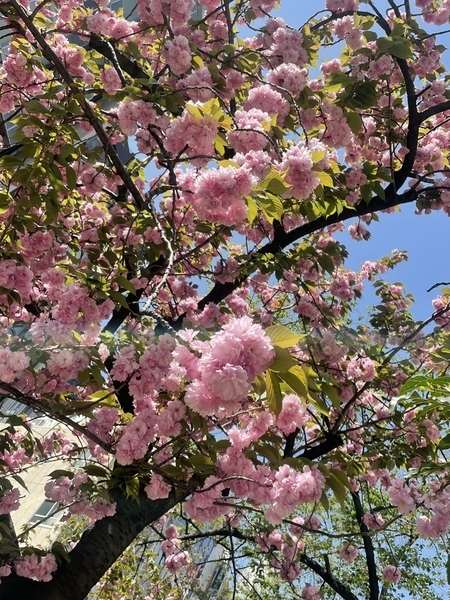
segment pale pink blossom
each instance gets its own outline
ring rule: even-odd
[[[346,545],[341,547],[339,551],[339,555],[340,555],[342,559],[349,563],[353,563],[359,554],[359,550],[354,546],[349,544]]]
[[[401,571],[398,567],[391,565],[387,565],[383,570],[383,578],[393,583],[396,583],[400,580],[401,576]]]
[[[171,488],[164,480],[162,476],[158,474],[154,474],[151,476],[150,483],[146,486],[145,486],[144,490],[147,495],[151,500],[155,500],[163,498],[167,498],[170,494]]]
[[[53,554],[49,553],[44,556],[39,556],[35,554],[32,554],[24,556],[14,562],[14,567],[16,572],[19,576],[39,580],[37,581],[49,582],[52,578],[52,573],[57,569],[57,565],[55,557]]]

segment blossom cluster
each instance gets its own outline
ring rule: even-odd
[[[358,14],[359,0],[326,0],[324,19],[296,30],[270,14],[277,6],[276,0],[246,0],[239,3],[199,0],[206,14],[193,13],[195,0],[139,0],[130,20],[101,0],[91,7],[74,0],[29,9],[26,0],[19,4],[29,19],[11,18],[12,4],[0,3],[6,39],[11,32],[11,44],[0,68],[0,110],[16,128],[18,154],[0,153],[0,390],[5,405],[11,396],[33,411],[31,419],[6,415],[0,451],[2,477],[14,477],[37,462],[63,454],[69,459],[87,446],[105,480],[101,483],[86,469],[53,479],[45,485],[46,498],[94,521],[114,514],[115,505],[106,500],[112,458],[121,490],[132,477],[150,502],[185,497],[184,512],[201,525],[219,519],[235,523],[253,506],[269,525],[255,540],[284,581],[298,580],[305,531],[320,536],[316,504],[340,493],[359,493],[365,505],[362,521],[374,536],[386,527],[386,514],[369,510],[371,494],[382,496],[400,519],[414,514],[419,536],[436,540],[450,529],[450,499],[446,474],[436,469],[436,449],[447,434],[444,408],[412,406],[402,388],[420,369],[430,383],[447,371],[448,293],[433,300],[435,335],[426,336],[408,311],[412,301],[401,285],[383,282],[380,276],[405,258],[401,252],[380,261],[367,261],[358,272],[345,268],[344,217],[356,216],[347,233],[356,241],[369,240],[374,205],[394,210],[393,202],[417,201],[417,211],[450,214],[448,89],[436,35],[417,36],[415,18],[401,12]],[[55,557],[36,554],[20,556],[13,564],[18,575],[48,581],[56,567]],[[162,545],[168,571],[175,574],[190,561],[173,526],[167,527]],[[449,1],[416,0],[423,24],[448,22]],[[379,302],[358,325],[350,314],[368,282],[374,283]],[[43,411],[72,428],[76,441],[57,430],[35,437],[32,423]],[[263,328],[280,320],[293,322],[289,350],[272,342]],[[20,507],[20,490],[2,482],[0,514],[8,515]],[[335,549],[341,560],[352,565],[361,551],[353,540]],[[402,568],[394,558],[382,571],[386,582],[399,583]],[[234,33],[242,18],[258,28],[256,35],[243,40]],[[318,600],[320,589],[308,584],[301,593],[303,600]],[[320,44],[342,49],[341,58],[322,56]],[[414,478],[408,470],[424,464],[434,475]],[[284,522],[304,508],[310,517]],[[127,143],[133,158],[122,160]]]

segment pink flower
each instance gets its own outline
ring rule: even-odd
[[[114,95],[121,89],[122,85],[119,75],[115,69],[111,68],[107,69],[103,69],[100,74],[100,78],[103,84],[106,93],[110,95]]]
[[[13,511],[18,509],[20,505],[19,499],[20,497],[20,492],[16,487],[11,490],[6,490],[3,495],[0,501],[0,514],[8,514]]]
[[[303,600],[320,600],[320,588],[316,586],[308,584],[303,590],[302,592],[302,596]]]
[[[390,501],[397,507],[402,514],[407,515],[410,513],[415,511],[416,507],[414,488],[410,487],[403,479],[392,480],[387,490]]]
[[[165,59],[175,75],[180,75],[186,72],[190,68],[191,64],[192,54],[189,46],[189,42],[187,38],[181,35],[179,35],[170,40],[165,43],[162,55]]]
[[[266,518],[272,523],[278,523],[287,516],[298,506],[303,503],[312,503],[320,501],[325,486],[326,480],[322,473],[316,468],[311,469],[305,466],[302,472],[298,472],[288,465],[283,465],[277,470],[272,490],[272,506],[265,513]]]
[[[257,87],[253,87],[250,91],[247,99],[244,104],[245,111],[249,111],[251,109],[258,109],[270,115],[278,115],[277,124],[282,126],[287,115],[289,114],[290,106],[288,102],[281,93],[275,90],[269,85],[262,85]]]
[[[285,89],[295,96],[299,95],[306,85],[307,81],[307,69],[302,69],[294,64],[290,63],[284,63],[268,73],[267,79],[270,83]]]
[[[192,203],[201,219],[229,226],[240,224],[245,218],[247,214],[247,206],[244,200],[244,196],[248,195],[257,181],[246,168],[221,167],[217,169],[212,169],[204,171],[196,178],[195,183],[194,195],[192,199]]]
[[[0,567],[0,578],[9,576],[10,575],[12,570],[10,566],[6,565]]]
[[[271,119],[269,114],[258,109],[254,108],[247,111],[236,111],[235,118],[237,128],[227,134],[227,139],[234,149],[238,152],[245,153],[253,151],[257,152],[264,149],[268,145],[268,140],[264,127],[270,123]]]
[[[401,576],[401,571],[398,567],[391,565],[387,565],[383,570],[383,578],[393,583],[397,583],[400,580]]]
[[[375,364],[370,358],[364,357],[354,357],[349,363],[347,367],[347,373],[349,377],[357,380],[364,381],[372,381],[375,376]]]
[[[340,548],[339,553],[341,557],[344,560],[350,564],[354,562],[357,557],[359,553],[359,550],[355,547],[349,544],[346,545]]]
[[[155,474],[151,477],[149,485],[145,486],[144,490],[150,500],[155,500],[164,498],[168,498],[171,490],[171,488],[164,480],[162,476],[158,474]]]
[[[34,554],[24,556],[14,562],[14,566],[16,573],[20,576],[47,582],[52,579],[52,574],[57,568],[55,556],[50,553],[41,557]]]
[[[385,522],[382,516],[378,513],[365,513],[363,517],[363,521],[367,527],[375,531],[379,530],[384,526]]]
[[[186,389],[185,401],[188,406],[203,415],[211,415],[223,410],[227,415],[239,407],[246,397],[256,376],[263,372],[270,364],[273,359],[274,353],[273,346],[261,327],[253,323],[251,319],[245,316],[237,319],[233,319],[223,327],[223,330],[214,336],[209,346],[198,363],[198,370],[201,378],[194,380]]]
[[[282,409],[277,419],[277,427],[286,435],[290,434],[298,428],[301,428],[306,422],[306,406],[301,401],[299,397],[294,394],[288,394],[283,399]]]
[[[241,367],[228,364],[211,372],[206,372],[203,377],[203,380],[220,400],[225,401],[244,399],[250,389],[250,385],[245,370]]]
[[[304,143],[300,143],[289,148],[286,152],[280,166],[280,171],[287,171],[285,180],[292,188],[285,194],[292,197],[302,200],[307,199],[317,187],[320,182],[319,176],[312,170],[313,164],[310,152],[306,147]]]
[[[212,157],[215,153],[214,144],[219,128],[219,123],[212,115],[205,115],[201,118],[192,114],[189,110],[185,109],[180,117],[172,121],[166,130],[166,138],[164,142],[164,146],[168,152],[175,156],[185,152],[187,156],[200,157],[194,161],[200,166],[206,165],[208,161],[208,157]]]
[[[173,554],[179,550],[180,546],[180,542],[178,539],[174,538],[175,539],[168,539],[163,541],[161,545],[161,549],[164,554],[169,555]]]
[[[184,551],[183,552],[179,552],[175,554],[171,554],[167,556],[165,562],[165,566],[170,573],[174,574],[178,572],[183,566],[189,565],[190,560],[188,552]]]

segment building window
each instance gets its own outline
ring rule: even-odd
[[[221,564],[216,571],[215,576],[209,590],[210,594],[210,599],[220,598],[218,595],[226,575],[227,569],[225,565]]]
[[[58,507],[58,503],[49,500],[45,500],[41,505],[29,522],[30,525],[38,524],[43,527],[48,528],[52,528],[60,519],[61,513],[54,514]],[[41,520],[46,519],[43,521]]]

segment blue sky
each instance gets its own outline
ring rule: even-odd
[[[409,261],[400,265],[394,270],[386,274],[385,279],[394,282],[402,282],[406,287],[407,292],[415,295],[416,303],[413,313],[418,319],[426,319],[432,312],[431,300],[437,295],[438,290],[429,293],[425,291],[437,282],[450,281],[450,267],[448,263],[450,254],[450,218],[440,211],[427,215],[414,215],[414,205],[402,206],[400,212],[392,214],[379,214],[379,223],[374,223],[369,227],[372,235],[370,242],[355,242],[347,236],[341,236],[339,240],[346,244],[350,253],[347,268],[358,269],[364,261],[378,259],[389,254],[392,249],[408,250]],[[312,15],[325,7],[325,0],[308,2],[304,0],[281,0],[279,9],[275,12],[293,27],[301,27]],[[366,304],[373,302],[369,293],[366,298]],[[384,4],[382,0],[377,2],[377,6]]]

